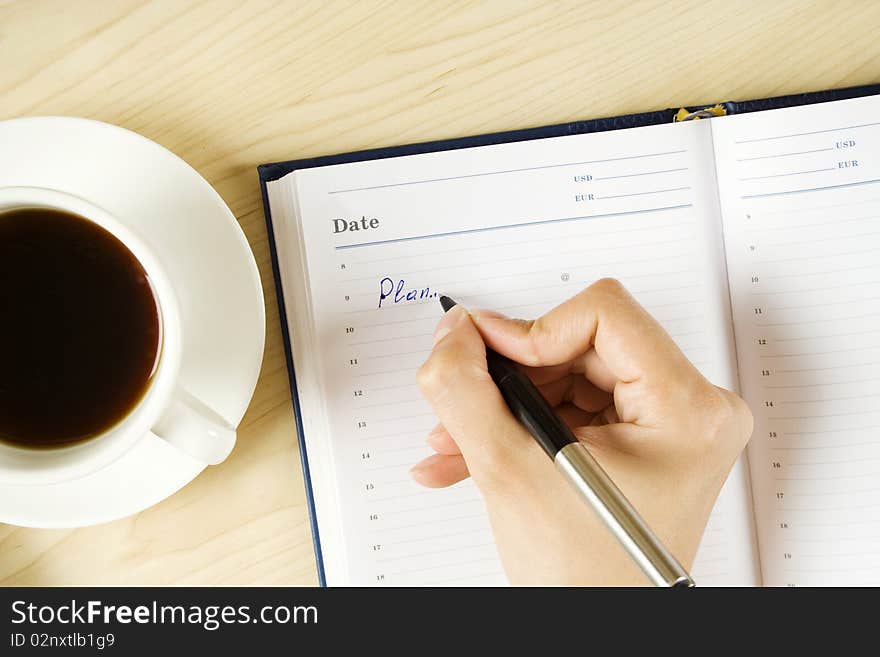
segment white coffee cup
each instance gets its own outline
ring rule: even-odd
[[[107,230],[123,243],[142,265],[152,285],[160,316],[160,340],[158,361],[145,393],[138,404],[116,425],[99,435],[78,443],[56,447],[27,448],[8,442],[0,442],[0,483],[45,485],[78,478],[106,467],[151,432],[202,463],[217,464],[226,458],[235,444],[236,430],[206,404],[181,387],[179,379],[182,350],[182,325],[176,296],[172,284],[158,260],[140,238],[107,211],[83,199],[61,191],[32,187],[0,187],[0,222],[4,212],[19,208],[52,208],[80,216]]]

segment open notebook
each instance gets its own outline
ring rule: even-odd
[[[716,384],[741,391],[756,415],[753,440],[728,480],[709,523],[693,571],[697,584],[880,584],[880,95],[689,122],[532,140],[301,169],[265,184],[296,382],[294,394],[312,498],[319,561],[328,585],[501,585],[505,580],[478,490],[468,481],[446,490],[425,490],[409,480],[408,467],[430,453],[424,439],[436,421],[415,385],[415,372],[429,352],[432,331],[442,312],[435,295],[442,291],[470,307],[489,307],[513,316],[536,317],[600,277],[618,277],[662,324],[701,371]]]

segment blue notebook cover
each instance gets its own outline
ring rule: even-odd
[[[269,205],[266,183],[280,178],[295,170],[432,152],[604,131],[668,123],[672,122],[677,112],[676,108],[510,131],[337,154],[259,165],[258,170],[268,234],[271,259],[293,404],[319,579],[321,586],[327,586],[313,496],[311,480],[288,329],[282,283],[279,271],[271,211]],[[720,103],[728,115],[818,103],[880,94],[880,84],[870,85],[744,101],[732,101]],[[711,105],[689,106],[692,111],[710,107]]]

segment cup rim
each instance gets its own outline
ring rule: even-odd
[[[179,311],[177,301],[163,267],[150,248],[119,219],[106,209],[75,194],[60,190],[38,187],[15,186],[0,188],[0,214],[16,208],[51,208],[74,214],[108,231],[124,245],[143,267],[152,286],[160,320],[160,342],[153,374],[139,402],[123,417],[104,432],[78,443],[56,447],[29,448],[8,442],[0,442],[0,483],[43,485],[76,479],[106,467],[119,458],[147,434],[170,403],[180,366],[181,345]]]

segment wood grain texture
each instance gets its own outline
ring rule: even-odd
[[[0,525],[0,583],[8,585],[102,584],[315,584],[316,576],[256,170],[258,163],[728,99],[745,99],[880,81],[880,3],[869,0],[844,2],[758,1],[446,2],[308,2],[248,1],[26,0],[0,3],[0,119],[36,115],[76,115],[114,123],[146,135],[185,158],[218,190],[242,225],[258,261],[266,292],[268,335],[262,375],[233,455],[166,501],[131,518],[79,530],[33,530]]]

